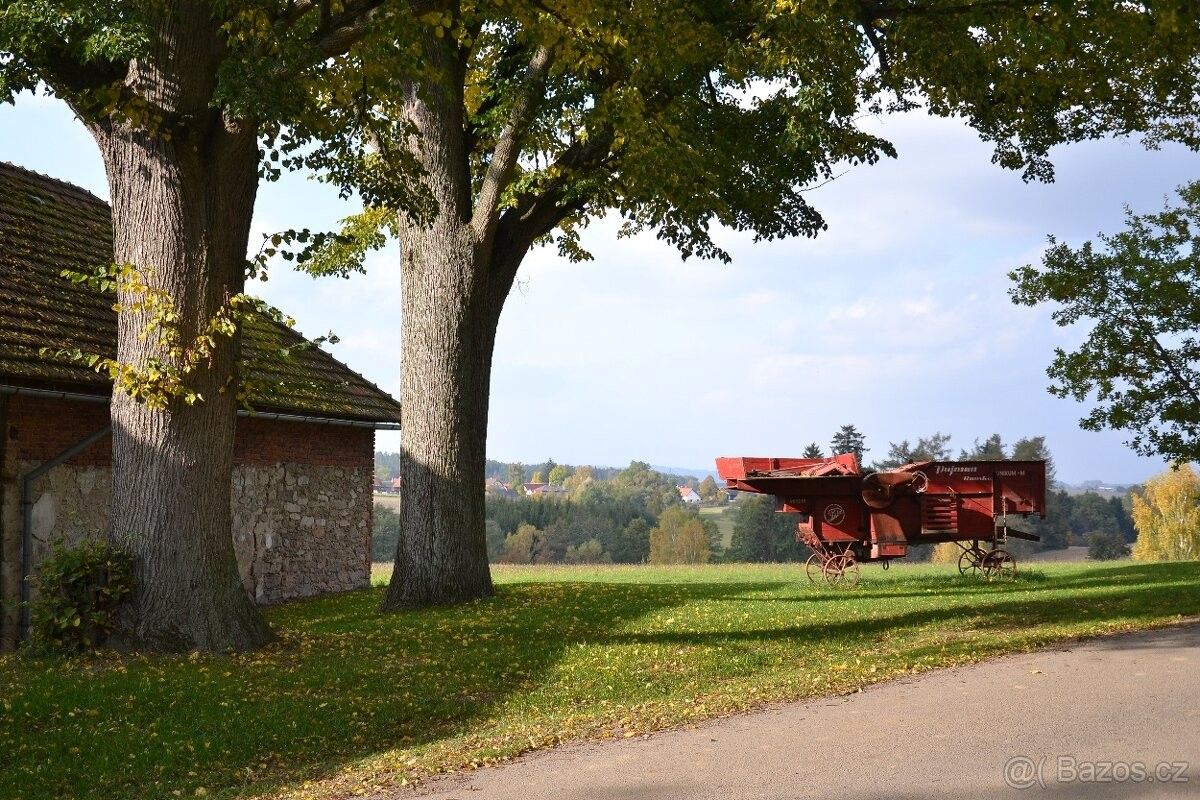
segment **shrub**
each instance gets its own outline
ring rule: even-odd
[[[400,518],[398,513],[387,507],[376,505],[373,510],[372,541],[372,560],[376,562],[390,562],[395,559],[400,531]]]
[[[523,564],[538,563],[544,541],[544,533],[528,523],[520,525],[515,533],[509,535],[505,540],[499,562],[514,564]]]
[[[1088,551],[1088,558],[1092,560],[1113,560],[1128,557],[1130,553],[1130,548],[1119,533],[1111,532],[1095,531],[1087,535]]]
[[[600,541],[594,538],[580,544],[567,547],[565,554],[565,562],[571,564],[591,564],[612,563],[612,557],[604,551]]]
[[[85,540],[74,546],[56,546],[49,557],[38,565],[30,579],[38,597],[30,605],[33,644],[50,651],[76,653],[99,646],[104,642],[115,627],[116,612],[133,590],[133,557],[111,543],[97,540]]]

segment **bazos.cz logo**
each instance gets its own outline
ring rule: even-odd
[[[1013,789],[1026,789],[1037,786],[1044,790],[1049,782],[1064,784],[1189,783],[1189,763],[1184,761],[1160,762],[1153,764],[1137,761],[1128,762],[1105,760],[1085,761],[1069,755],[1059,755],[1052,764],[1047,764],[1049,758],[1044,756],[1038,760],[1025,756],[1015,756],[1005,763],[1003,773],[1004,782]]]

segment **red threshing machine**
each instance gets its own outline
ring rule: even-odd
[[[853,453],[819,459],[728,457],[716,459],[717,472],[729,489],[775,496],[779,512],[800,514],[796,538],[813,549],[805,570],[811,582],[821,576],[832,585],[856,585],[860,562],[884,561],[906,556],[910,544],[955,542],[961,550],[959,572],[1009,580],[1016,575],[1015,559],[1004,548],[1008,536],[1037,541],[1039,536],[1007,527],[1008,516],[1045,515],[1045,461],[931,461],[908,464],[894,470],[863,473]]]

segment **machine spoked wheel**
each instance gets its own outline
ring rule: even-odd
[[[1007,581],[1014,580],[1017,573],[1015,560],[1011,554],[1002,549],[995,549],[986,554],[981,565],[983,576],[989,580],[1003,580]]]
[[[960,556],[958,566],[961,576],[979,577],[982,573],[983,561],[986,555],[982,549],[975,547],[963,551]]]
[[[825,579],[829,585],[837,587],[855,587],[859,581],[859,565],[852,555],[848,554],[831,557],[822,568]]]
[[[816,583],[822,574],[823,568],[823,559],[819,554],[814,552],[810,555],[805,564],[805,573],[810,583]]]

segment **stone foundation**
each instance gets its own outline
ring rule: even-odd
[[[370,534],[373,504],[369,488],[373,470],[296,464],[278,464],[270,467],[235,465],[232,483],[232,524],[234,544],[242,579],[248,591],[260,605],[362,588],[370,585]],[[47,556],[55,544],[74,544],[86,538],[104,538],[109,534],[110,470],[106,467],[78,467],[63,464],[34,483],[32,524],[34,565]],[[15,587],[19,599],[20,559],[20,485],[6,497],[4,529],[16,532],[5,557],[5,586]],[[21,461],[18,474],[24,474],[37,465]]]
[[[371,469],[287,464],[278,464],[272,467],[238,466],[234,469],[232,502],[234,542],[242,577],[247,589],[260,604],[367,587],[370,581]]]
[[[111,498],[111,473],[107,467],[74,466],[64,465],[50,471],[33,484],[32,536],[33,540],[33,561],[35,565],[48,555],[55,544],[75,544],[86,538],[103,538],[109,534],[109,506]],[[21,531],[19,482],[13,505],[13,520],[16,530]],[[19,462],[19,474],[23,475],[36,467],[37,463]]]
[[[373,433],[371,429],[252,420],[239,420],[231,498],[233,542],[246,590],[261,604],[369,587],[372,513]],[[107,422],[107,408],[49,401],[64,408],[22,408],[31,400],[13,397],[7,410],[7,438],[0,463],[0,591],[0,647],[15,641],[21,578],[21,476]],[[43,559],[56,543],[72,544],[88,537],[106,537],[110,528],[111,479],[109,442],[104,439],[88,452],[53,469],[33,484],[33,564]],[[68,411],[76,425],[65,431],[60,422]],[[275,459],[306,458],[305,463]]]

